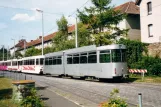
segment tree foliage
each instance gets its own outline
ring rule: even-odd
[[[18,59],[23,57],[23,55],[18,51],[16,51],[15,54],[15,58],[17,58]]]
[[[127,29],[123,29],[121,30],[118,26],[117,28],[117,24],[124,19],[126,15],[125,14],[121,14],[120,11],[116,11],[113,6],[110,6],[111,0],[92,0],[92,2],[94,6],[89,8],[86,8],[85,6],[84,11],[82,11],[78,10],[78,16],[81,22],[84,24],[88,25],[89,30],[90,29],[94,39],[94,43],[97,45],[104,45],[111,44],[117,38],[115,37],[122,36],[126,36],[128,30]]]
[[[78,43],[79,47],[91,45],[92,43],[91,39],[92,39],[90,35],[90,31],[88,29],[87,25],[85,25],[82,23],[78,23]],[[72,32],[74,33],[76,32]],[[75,34],[73,34],[73,35],[74,35]]]
[[[40,55],[41,55],[41,50],[39,49],[34,48],[36,47],[32,47],[28,49],[27,50],[25,53],[25,57],[33,56]]]
[[[147,51],[148,51],[146,47],[149,44],[141,43],[143,42],[128,40],[122,39],[117,43],[126,45],[127,50],[126,54],[127,52],[127,62],[129,69],[147,69],[148,72],[147,75],[152,75],[161,76],[161,60],[160,58],[156,56],[157,57],[153,57],[149,56]],[[146,54],[143,54],[144,53]]]
[[[127,49],[126,54],[127,52],[127,59],[128,67],[131,68],[133,63],[135,63],[142,60],[143,54],[143,52],[147,53],[147,51],[146,44],[143,43],[139,41],[130,40],[120,39],[118,42],[118,44],[124,44],[125,45]]]
[[[3,60],[3,48],[1,48],[0,51],[0,61]],[[7,60],[7,50],[8,49],[4,48],[4,60]],[[8,55],[10,58],[10,52],[8,50]]]

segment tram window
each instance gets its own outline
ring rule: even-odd
[[[88,63],[97,63],[97,57],[96,52],[90,52],[88,55]]]
[[[52,61],[53,65],[56,65],[56,59],[57,58],[53,57],[53,63]]]
[[[32,65],[35,65],[35,59],[32,59]]]
[[[126,49],[122,49],[121,52],[122,50],[122,62],[126,62]]]
[[[45,65],[48,65],[48,58],[45,58]]]
[[[44,59],[42,58],[40,58],[40,65],[43,65],[44,61]]]
[[[96,52],[91,52],[89,53],[87,54],[89,55],[96,55]]]
[[[87,53],[81,53],[81,56],[87,55]]]
[[[25,60],[25,65],[27,65],[27,60]]]
[[[100,54],[100,63],[107,63],[111,62],[110,59],[110,54]]]
[[[121,50],[119,49],[113,49],[115,50],[111,50],[112,58],[112,62],[121,62]]]
[[[33,64],[32,60],[29,60],[29,65],[32,65]]]
[[[100,51],[100,63],[107,63],[111,62],[110,59],[110,50],[102,50],[104,51]]]
[[[62,60],[61,57],[57,57],[56,62],[57,66],[58,65],[62,64]]]
[[[79,54],[75,54],[74,56],[73,54],[73,64],[79,64]]]
[[[52,65],[53,64],[52,61],[54,59],[50,58],[49,59],[49,65]]]
[[[80,63],[87,63],[87,56],[80,56]]]
[[[39,59],[36,59],[36,65],[39,65]]]
[[[72,56],[73,55],[68,55],[67,58],[67,64],[72,64],[72,59],[73,61]]]
[[[79,57],[73,57],[73,64],[79,64]]]

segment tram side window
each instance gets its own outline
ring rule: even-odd
[[[72,59],[73,61],[72,56],[73,55],[68,55],[67,58],[67,64],[72,64]]]
[[[82,55],[81,53],[80,59],[80,63],[83,64],[87,63],[88,58],[87,57],[87,53],[83,53]]]
[[[45,65],[48,65],[48,58],[45,58]]]
[[[96,52],[90,52],[88,55],[88,63],[97,63],[97,56]]]
[[[73,64],[79,64],[79,54],[75,54],[74,56],[73,54]]]
[[[36,65],[39,65],[39,59],[36,59]]]
[[[35,59],[32,59],[32,65],[35,65]]]
[[[122,49],[121,52],[122,50],[122,62],[126,62],[126,57],[127,59],[126,54],[126,49]]]
[[[13,66],[17,66],[17,61],[13,61]]]
[[[113,49],[115,50],[111,50],[112,58],[112,62],[121,62],[121,50],[119,49]]]
[[[111,62],[110,59],[110,50],[106,50],[104,51],[100,51],[100,63],[107,63]]]
[[[52,60],[54,59],[50,58],[49,57],[49,61],[48,64],[51,65],[53,64]]]
[[[56,59],[57,58],[53,57],[53,62],[52,60],[53,65],[56,65]]]
[[[62,58],[61,60],[62,57],[61,56],[56,58],[56,63],[57,65],[61,65],[62,63]]]
[[[43,65],[44,63],[44,58],[40,58],[40,65]]]

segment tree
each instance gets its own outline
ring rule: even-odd
[[[15,52],[15,57],[18,59],[23,57],[23,55],[18,51]]]
[[[117,27],[117,24],[124,19],[126,15],[125,14],[121,14],[120,11],[116,11],[113,6],[110,6],[111,0],[91,0],[94,6],[89,8],[84,7],[84,11],[82,11],[78,10],[78,16],[79,18],[82,23],[87,25],[91,32],[94,40],[93,42],[97,45],[105,45],[110,44],[115,41],[116,37],[121,36],[126,36],[128,30],[126,29],[121,30],[121,29]],[[107,30],[107,31],[105,30],[106,28]]]
[[[90,32],[87,25],[84,25],[84,24],[80,22],[79,24],[78,22],[78,43],[79,47],[91,45],[93,43],[91,41],[92,39],[90,35]],[[75,33],[75,32],[74,31],[74,33]],[[73,33],[73,35],[74,35],[74,34]]]
[[[31,47],[29,50],[28,48],[26,52],[25,53],[26,58],[27,57],[32,56],[41,55],[41,50],[39,49],[34,48],[36,47]]]
[[[68,23],[64,16],[63,15],[61,19],[57,21],[58,31],[56,34],[56,35],[53,39],[53,45],[54,51],[58,51],[68,49],[74,48],[74,41],[72,40],[68,40],[68,26],[67,25]]]
[[[4,50],[4,60],[7,60],[7,51],[8,53],[8,57],[10,57],[10,53],[5,47]],[[1,48],[0,51],[0,60],[3,60],[3,48]]]

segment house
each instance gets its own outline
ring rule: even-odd
[[[161,0],[136,0],[136,5],[140,6],[140,12],[141,28],[141,41],[145,43],[156,43],[161,42],[161,29],[160,31],[161,27]]]
[[[32,47],[35,47],[37,49],[41,49],[42,47],[42,36],[39,36],[37,39],[33,40],[29,41],[31,42],[26,42],[26,45],[25,43],[26,47],[25,47],[26,49],[26,50]],[[44,36],[44,48],[51,47],[52,45],[52,40],[56,34],[56,32],[53,33],[46,36]],[[25,52],[24,48],[24,44],[20,46],[19,45],[15,45],[15,51],[18,51],[22,54],[24,54],[24,50]],[[75,25],[71,25],[73,26],[69,26],[68,29],[68,35],[69,33],[68,39],[71,39],[72,37],[72,33],[75,29]],[[14,48],[13,46],[10,50],[10,53],[13,53],[10,55],[13,55],[14,49]],[[18,44],[20,44],[19,42]],[[20,47],[17,47],[18,46]]]
[[[131,1],[129,2],[127,2],[119,6],[115,7],[115,10],[118,10],[122,13],[128,14],[127,15],[126,19],[125,19],[118,24],[118,27],[122,29],[129,29],[129,30],[127,38],[131,40],[141,40],[141,36],[140,25],[140,12],[139,7],[135,5],[135,2]]]
[[[10,49],[10,53],[12,57],[14,55],[14,51],[15,52],[20,49],[23,48],[24,48],[24,44],[26,44],[27,43],[25,39],[20,39],[22,40],[19,40],[17,44],[11,48]]]

